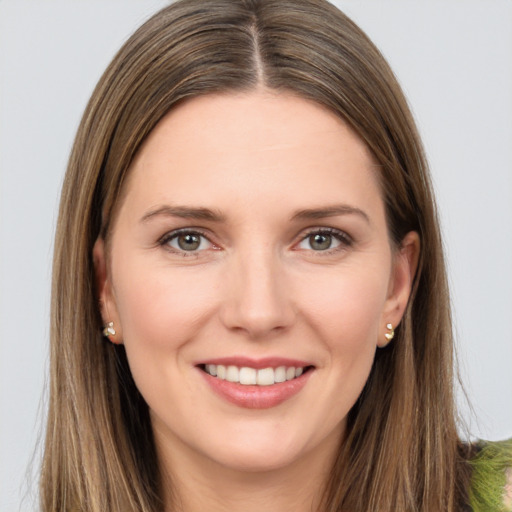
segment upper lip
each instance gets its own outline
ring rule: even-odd
[[[279,357],[268,357],[256,359],[242,356],[233,356],[231,357],[222,357],[202,360],[196,363],[196,366],[202,366],[207,364],[214,365],[218,365],[243,367],[247,367],[257,369],[285,367],[302,367],[313,366],[310,362],[295,359]]]

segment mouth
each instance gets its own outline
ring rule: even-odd
[[[282,366],[274,367],[270,366],[260,369],[248,366],[243,366],[216,364],[204,364],[198,366],[207,374],[218,379],[247,386],[269,386],[294,380],[298,378],[306,372],[310,371],[314,367],[310,366]]]
[[[239,407],[250,409],[268,409],[287,401],[299,394],[306,385],[314,371],[315,367],[304,362],[294,360],[278,358],[269,358],[262,360],[255,360],[239,357],[205,361],[196,365],[206,383],[218,396]]]

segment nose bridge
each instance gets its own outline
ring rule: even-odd
[[[224,305],[224,321],[229,328],[245,331],[251,338],[257,338],[288,327],[293,319],[293,310],[285,280],[284,270],[279,255],[269,246],[254,247],[246,251],[240,251],[234,258],[227,281],[227,295]]]

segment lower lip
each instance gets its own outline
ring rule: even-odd
[[[211,376],[203,370],[199,369],[204,378],[213,391],[229,402],[241,407],[252,409],[265,409],[274,407],[282,403],[291,398],[300,392],[307,382],[313,370],[309,370],[293,380],[266,386],[246,385],[231,382]]]

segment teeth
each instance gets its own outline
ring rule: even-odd
[[[247,367],[243,367],[240,369],[239,376],[239,381],[241,384],[248,385],[253,385],[257,384],[257,372],[255,369]]]
[[[226,367],[222,365],[217,365],[216,372],[218,378],[225,380],[226,376]],[[210,366],[214,366],[216,365],[212,365]]]
[[[277,383],[284,382],[286,381],[286,367],[282,366],[284,367],[280,367],[276,368],[274,377],[274,381]]]
[[[265,386],[274,384],[275,383],[274,374],[274,369],[270,368],[266,368],[258,370],[257,375],[257,384],[261,386]]]
[[[230,382],[239,382],[239,369],[235,366],[228,366],[227,370],[226,371],[226,380]]]
[[[257,370],[253,368],[221,365],[207,364],[204,370],[209,374],[218,378],[224,380],[245,385],[252,385],[267,386],[291,380],[302,375],[304,369],[301,367],[287,367],[283,366],[275,368],[270,367]]]
[[[208,373],[213,376],[217,376],[217,366],[215,365],[206,365],[206,369],[207,373]]]

